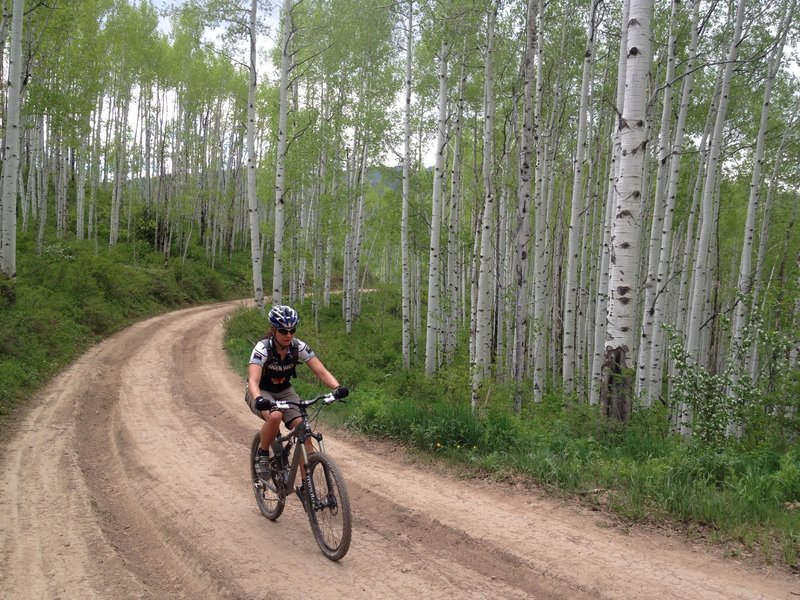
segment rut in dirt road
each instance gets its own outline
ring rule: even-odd
[[[351,550],[339,564],[321,555],[299,501],[290,498],[285,512],[275,524],[261,517],[252,493],[248,468],[249,441],[260,424],[243,402],[244,381],[229,368],[222,348],[223,320],[239,302],[181,310],[142,322],[95,346],[38,395],[3,435],[0,468],[0,596],[13,599],[72,598],[399,598],[610,598],[691,598],[701,600],[798,599],[799,582],[783,572],[754,572],[733,561],[724,561],[674,539],[634,533],[626,535],[606,526],[601,515],[585,514],[522,489],[451,479],[410,465],[381,444],[367,442],[344,432],[325,431],[326,449],[341,467],[350,492],[354,521]]]

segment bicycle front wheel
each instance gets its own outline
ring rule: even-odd
[[[257,503],[262,514],[267,518],[274,521],[280,517],[285,507],[285,498],[279,491],[282,487],[282,482],[278,482],[277,478],[282,476],[271,469],[267,475],[263,476],[258,473],[256,467],[256,455],[259,445],[261,435],[257,432],[251,445],[250,460],[251,475],[253,488]],[[270,448],[270,458],[272,458],[272,448]]]
[[[324,555],[331,560],[337,561],[347,554],[351,539],[352,518],[348,494],[342,474],[332,458],[321,452],[316,452],[309,455],[308,471],[306,479],[306,508],[313,534]]]

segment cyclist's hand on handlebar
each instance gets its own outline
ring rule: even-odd
[[[270,399],[266,399],[262,396],[258,395],[255,399],[255,406],[256,410],[260,411],[271,410],[275,407],[275,402]]]
[[[338,399],[342,399],[348,396],[349,392],[348,388],[341,386],[337,386],[332,393],[334,398],[338,400]]]

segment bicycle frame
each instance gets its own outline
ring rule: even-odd
[[[299,424],[284,437],[279,431],[276,440],[281,444],[285,456],[292,455],[289,464],[289,472],[280,495],[284,498],[288,496],[294,488],[295,480],[301,465],[305,468],[308,466],[308,449],[305,443],[309,438],[317,440],[318,448],[314,451],[325,452],[322,434],[314,432],[311,427],[307,412],[306,407],[300,407],[303,421]],[[282,408],[279,402],[278,407]],[[291,403],[297,405],[301,403]]]
[[[322,434],[314,431],[311,424],[316,414],[309,416],[308,409],[321,400],[326,405],[342,399],[330,393],[310,400],[297,402],[287,400],[276,402],[277,407],[282,410],[295,406],[299,409],[302,421],[284,436],[279,431],[269,450],[269,475],[266,479],[257,469],[257,457],[260,444],[260,432],[256,433],[251,444],[250,462],[254,493],[262,514],[271,521],[278,519],[283,512],[286,498],[295,493],[295,484],[299,471],[303,473],[301,486],[297,488],[297,494],[307,514],[313,534],[324,555],[331,560],[340,560],[347,552],[351,541],[352,517],[346,485],[342,474],[333,459],[326,454]]]

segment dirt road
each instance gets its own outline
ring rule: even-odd
[[[329,562],[318,550],[300,503],[291,498],[284,514],[275,524],[261,517],[250,487],[247,459],[249,441],[259,422],[243,405],[244,382],[228,368],[222,349],[222,321],[234,303],[185,310],[142,322],[96,346],[56,379],[0,438],[0,597],[9,599],[324,598],[333,599],[556,598],[744,600],[800,598],[800,580],[784,573],[751,570],[733,560],[723,560],[674,538],[611,528],[601,515],[558,504],[521,489],[452,479],[416,468],[386,449],[331,431],[326,436],[327,447],[345,474],[354,511],[354,534],[349,554],[339,563]]]

